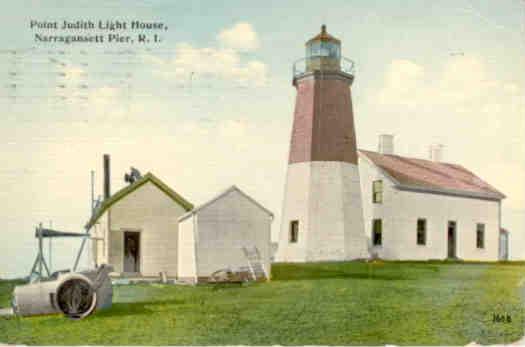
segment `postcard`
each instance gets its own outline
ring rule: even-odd
[[[399,1],[302,1],[34,0],[3,3],[0,57],[0,198],[0,345],[197,345],[310,345],[525,345],[525,2],[517,0]]]

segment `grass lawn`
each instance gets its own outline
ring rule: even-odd
[[[24,281],[20,280],[4,280],[0,279],[0,308],[5,307],[10,307],[11,304],[12,292],[15,286],[24,283]]]
[[[194,287],[162,285],[136,285],[115,287],[114,306],[80,321],[72,321],[59,315],[24,318],[0,318],[0,342],[21,344],[60,345],[218,345],[262,345],[338,345],[359,344],[464,345],[473,340],[484,344],[511,342],[523,336],[525,324],[522,280],[525,276],[525,264],[496,264],[381,262],[370,264],[359,262],[346,263],[274,264],[272,282],[217,288],[205,285]],[[0,304],[7,304],[6,293],[11,287],[0,284]],[[511,321],[493,322],[493,314],[509,316]]]

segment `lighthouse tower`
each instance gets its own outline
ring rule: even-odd
[[[327,33],[324,24],[319,34],[306,42],[306,57],[294,64],[293,84],[297,90],[292,134],[291,139],[281,227],[276,261],[297,262],[335,260],[346,260],[367,257],[367,240],[364,229],[355,132],[350,87],[354,79],[353,62],[341,56],[341,42]]]

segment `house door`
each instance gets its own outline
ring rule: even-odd
[[[448,241],[447,243],[448,247],[448,251],[447,254],[448,258],[456,258],[456,222],[454,221],[449,221],[448,224],[447,237]]]
[[[140,232],[129,232],[125,231],[124,234],[124,264],[123,268],[125,273],[140,273]]]

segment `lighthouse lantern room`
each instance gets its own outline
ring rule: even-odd
[[[306,71],[323,70],[327,71],[330,70],[340,70],[341,50],[341,42],[326,32],[326,26],[323,25],[320,33],[308,41],[306,43]]]

